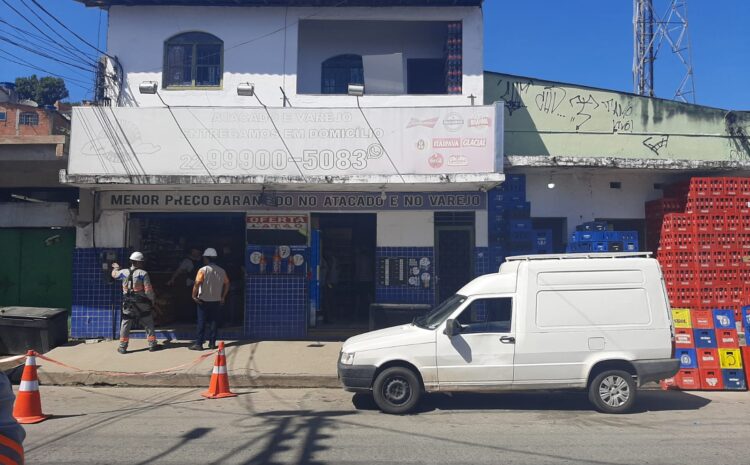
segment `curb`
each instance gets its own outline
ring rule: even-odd
[[[87,373],[81,373],[43,372],[38,373],[40,383],[44,385],[67,386],[82,386],[163,387],[187,387],[204,388],[208,386],[211,378],[211,374],[170,373],[144,376],[113,376],[105,374]],[[342,388],[337,376],[325,375],[296,375],[274,374],[260,375],[234,374],[230,374],[230,386],[244,388]]]

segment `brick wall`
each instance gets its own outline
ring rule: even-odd
[[[40,108],[8,103],[0,103],[0,113],[5,113],[5,120],[0,120],[0,136],[43,136],[57,134],[64,134],[69,131],[69,122],[58,113],[54,111],[48,111]],[[30,113],[38,115],[38,125],[17,125],[19,118],[19,114]]]

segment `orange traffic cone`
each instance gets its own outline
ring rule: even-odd
[[[37,423],[42,421],[50,416],[42,414],[41,402],[37,372],[37,366],[34,351],[27,351],[27,357],[14,407],[13,414],[18,423],[25,424]]]
[[[219,342],[217,355],[213,369],[209,387],[207,391],[200,394],[204,397],[214,399],[216,398],[233,397],[238,395],[230,391],[229,382],[224,351],[224,342]]]

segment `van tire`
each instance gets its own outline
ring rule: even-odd
[[[420,400],[422,389],[421,383],[415,373],[408,368],[396,366],[384,370],[377,376],[373,385],[373,396],[376,404],[384,413],[393,414],[403,414],[408,413],[414,409]]]
[[[632,374],[622,370],[607,370],[597,375],[591,382],[589,388],[589,399],[598,411],[611,414],[626,413],[631,409],[635,402],[637,389]]]

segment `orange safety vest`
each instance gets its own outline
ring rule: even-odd
[[[0,465],[24,465],[24,452],[21,444],[1,434],[0,435]]]

